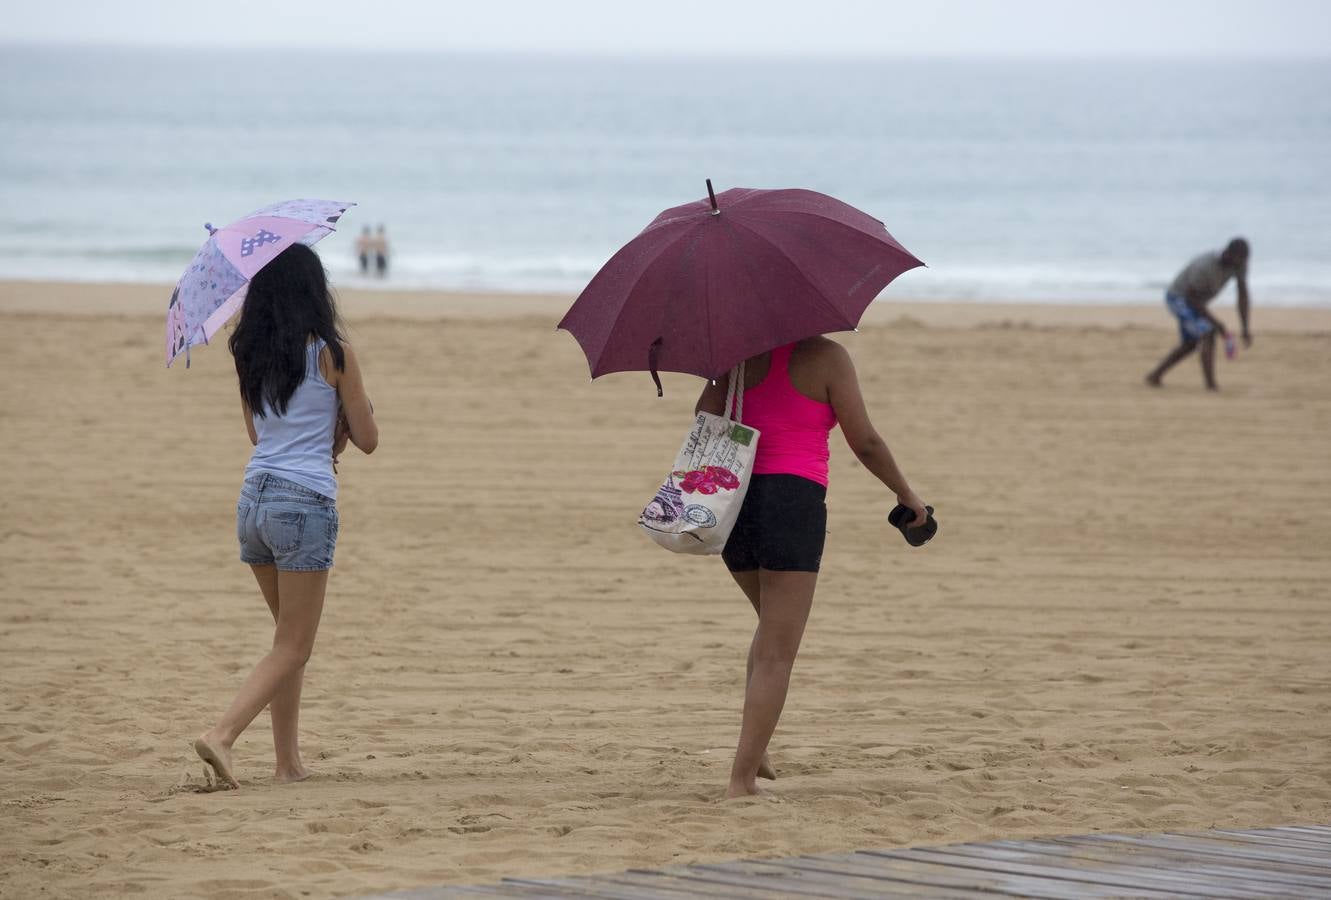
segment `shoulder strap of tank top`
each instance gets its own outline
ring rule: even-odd
[[[319,373],[322,377],[322,372],[320,366],[320,355],[322,351],[327,345],[325,340],[321,337],[307,344],[307,373]]]

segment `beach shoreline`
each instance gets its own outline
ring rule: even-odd
[[[898,320],[937,327],[1029,326],[1033,327],[1108,328],[1137,327],[1172,330],[1176,327],[1163,304],[1114,304],[917,300],[897,297],[889,290],[867,309],[861,326],[890,324]],[[512,293],[469,291],[372,289],[357,287],[336,289],[341,312],[348,321],[379,319],[421,321],[453,319],[499,319],[521,317],[546,317],[557,323],[574,299],[574,295],[553,293]],[[0,280],[0,314],[163,316],[172,285],[156,284],[15,281]],[[1331,307],[1265,307],[1255,299],[1252,312],[1254,333],[1331,333]],[[1239,324],[1231,297],[1216,302],[1213,309],[1237,331]]]

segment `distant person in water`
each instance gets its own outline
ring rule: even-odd
[[[369,226],[365,226],[356,241],[356,252],[358,259],[361,275],[368,275],[369,271],[370,256],[374,248],[374,239]]]
[[[1224,338],[1228,354],[1233,352],[1233,338],[1224,325],[1207,306],[1233,277],[1237,286],[1237,305],[1244,347],[1250,347],[1252,342],[1249,326],[1249,295],[1246,280],[1250,248],[1246,240],[1237,236],[1219,253],[1212,252],[1204,253],[1191,260],[1176,277],[1166,292],[1166,304],[1179,323],[1180,342],[1145,379],[1148,385],[1160,388],[1165,372],[1198,348],[1206,387],[1214,392],[1217,388],[1214,372],[1216,334]]]
[[[381,278],[386,277],[388,268],[388,256],[389,252],[384,225],[380,224],[375,235],[373,236],[371,245],[374,254],[376,275]]]

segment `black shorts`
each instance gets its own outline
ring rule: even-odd
[[[773,571],[818,572],[825,541],[827,516],[825,503],[826,487],[801,476],[782,474],[754,475],[737,521],[722,554],[727,568],[733,572],[750,571],[761,568]]]

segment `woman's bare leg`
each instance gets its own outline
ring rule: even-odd
[[[219,779],[233,785],[237,784],[231,770],[231,749],[239,735],[274,698],[288,679],[302,670],[312,650],[323,605],[328,571],[315,572],[277,572],[277,594],[280,599],[272,649],[260,660],[242,685],[231,705],[216,725],[194,742],[196,751],[216,772]],[[264,576],[256,571],[262,589]]]
[[[759,792],[756,785],[757,771],[780,716],[787,695],[790,675],[808,617],[816,584],[817,572],[775,572],[760,569],[758,575],[760,597],[759,622],[751,648],[752,668],[747,684],[741,731],[726,796],[730,798]]]
[[[756,613],[760,613],[761,607],[761,599],[758,570],[731,572],[731,576],[739,586],[751,603]],[[757,769],[757,777],[772,780],[776,780],[776,774],[765,751]],[[746,663],[746,691],[753,672],[753,649],[754,641],[751,641]]]
[[[269,704],[276,763],[275,780],[281,784],[304,780],[310,774],[304,766],[299,748],[299,713],[304,671],[304,666],[284,680]],[[255,565],[252,569],[275,622],[279,617],[280,601],[277,568],[272,565]]]

